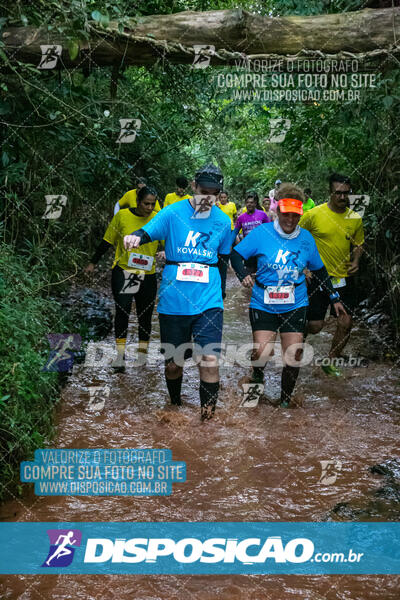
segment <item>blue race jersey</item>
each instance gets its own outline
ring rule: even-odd
[[[183,200],[162,209],[150,222],[141,228],[147,232],[152,241],[157,240],[165,240],[165,252],[167,261],[207,264],[216,264],[218,260],[218,254],[229,254],[231,249],[231,219],[217,207],[213,206],[207,219],[193,219],[194,210],[189,200]],[[209,268],[209,283],[177,280],[178,265],[168,265],[164,267],[159,293],[158,312],[163,314],[176,315],[195,315],[212,308],[223,308],[220,273],[217,267]]]
[[[250,307],[273,313],[284,313],[308,305],[307,287],[303,271],[305,267],[313,271],[323,267],[323,263],[318,252],[316,244],[311,234],[304,229],[300,228],[300,233],[295,239],[285,239],[276,232],[273,222],[261,225],[248,234],[239,244],[235,246],[235,250],[245,259],[255,256],[257,257],[257,271],[256,278],[261,284],[271,286],[278,286],[294,284],[294,303],[288,304],[264,304],[264,289],[255,284],[253,288]]]

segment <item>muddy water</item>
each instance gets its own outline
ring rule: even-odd
[[[57,416],[57,440],[52,446],[70,448],[171,448],[175,460],[187,462],[187,483],[176,485],[171,497],[132,498],[36,497],[31,494],[2,506],[2,520],[35,521],[238,521],[317,521],[340,518],[330,511],[337,503],[356,500],[359,506],[368,504],[381,479],[368,471],[371,465],[399,455],[399,434],[398,377],[391,363],[371,363],[368,368],[346,369],[340,382],[329,378],[316,366],[303,367],[295,395],[303,400],[303,408],[281,411],[265,401],[255,409],[237,409],[240,398],[237,381],[249,371],[237,366],[222,371],[222,389],[215,419],[205,424],[200,423],[196,367],[187,368],[183,388],[184,406],[178,410],[169,409],[161,367],[149,367],[114,375],[105,367],[94,371],[78,365],[63,393]],[[392,600],[400,598],[400,577],[388,576],[55,576],[3,576],[1,598],[31,600],[79,598],[83,600],[118,599],[170,599],[233,600],[237,599],[270,600]],[[233,343],[251,341],[247,314],[248,296],[230,276],[225,315],[224,340]],[[88,411],[88,386],[110,384],[110,394],[101,413]],[[328,485],[319,483],[321,472],[320,460],[339,459],[343,465],[335,483]],[[373,332],[359,324],[354,331],[348,352],[363,353]],[[280,368],[266,367],[266,398],[275,398],[279,395]],[[325,355],[333,330],[331,324],[326,333],[309,338],[317,355]],[[394,515],[383,504],[380,513],[371,516],[370,520],[392,520]],[[131,338],[136,339],[136,329],[132,318]],[[158,323],[154,318],[154,338],[158,337]]]

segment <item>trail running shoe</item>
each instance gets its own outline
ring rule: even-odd
[[[171,400],[171,406],[182,406],[182,402],[181,398],[178,399],[176,398],[172,399]]]
[[[325,374],[335,377],[340,377],[342,376],[342,372],[336,367],[332,365],[326,365],[328,366],[323,366],[321,367]]]
[[[214,402],[209,404],[208,404],[201,407],[201,420],[203,421],[210,420],[213,418],[215,411],[216,404]]]
[[[117,372],[124,372],[126,364],[125,359],[125,353],[124,355],[118,354],[116,358],[114,360],[111,365],[113,369]]]
[[[362,367],[364,368],[369,366],[369,360],[364,357],[358,355],[354,356],[343,355],[339,357],[344,360],[343,361],[343,367],[348,367],[352,368],[357,367]]]

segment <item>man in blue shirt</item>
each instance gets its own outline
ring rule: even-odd
[[[308,300],[304,269],[309,269],[317,280],[327,291],[336,314],[346,313],[338,294],[333,288],[328,274],[319,255],[314,239],[309,232],[299,227],[298,223],[303,212],[304,193],[297,187],[291,184],[282,184],[276,194],[277,206],[277,218],[274,222],[261,225],[255,229],[235,247],[231,258],[232,264],[239,279],[245,287],[253,287],[253,278],[245,272],[243,261],[253,257],[257,257],[257,271],[250,304],[250,318],[255,348],[252,355],[253,365],[252,382],[263,383],[263,368],[271,355],[278,330],[280,334],[284,367],[282,372],[280,404],[288,408],[299,371],[298,365],[301,359],[303,338]]]
[[[164,240],[166,261],[159,293],[158,309],[160,325],[161,345],[173,345],[172,355],[165,358],[165,373],[167,386],[172,404],[180,405],[184,355],[194,339],[196,353],[202,358],[199,363],[201,416],[203,420],[212,418],[218,397],[219,381],[218,356],[222,339],[223,306],[221,278],[226,277],[226,269],[231,247],[231,220],[215,204],[216,198],[223,186],[223,176],[219,168],[211,164],[204,167],[196,173],[193,187],[194,197],[166,207],[150,222],[141,229],[124,238],[124,245],[128,250],[155,240]]]

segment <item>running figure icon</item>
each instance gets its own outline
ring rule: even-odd
[[[76,544],[79,540],[73,539],[74,533],[71,529],[67,534],[60,534],[55,543],[57,547],[55,551],[47,560],[45,564],[49,566],[51,561],[55,558],[60,558],[67,555],[72,554],[72,550],[66,546]],[[60,542],[61,538],[64,541]]]

